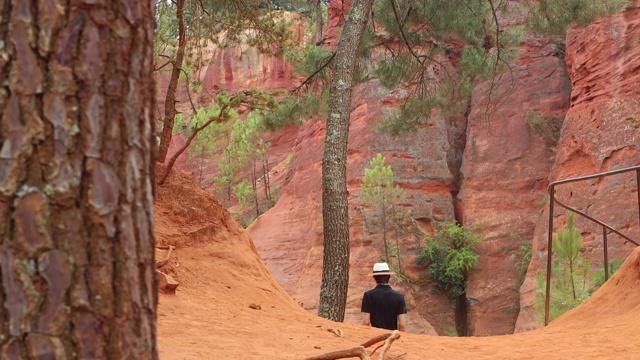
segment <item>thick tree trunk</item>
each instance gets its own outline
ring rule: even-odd
[[[0,2],[0,39],[4,39],[0,64],[0,175],[0,359],[157,359],[156,334],[157,283],[154,264],[153,205],[152,170],[154,166],[152,116],[154,109],[153,58],[154,0],[124,1],[75,2],[14,0]]]
[[[184,17],[184,0],[177,0],[176,14],[178,19],[178,27],[179,31],[177,52],[174,60],[170,80],[167,91],[164,108],[164,114],[163,127],[160,139],[157,161],[161,163],[165,162],[172,136],[175,118],[177,112],[175,106],[177,88],[184,58],[184,54],[186,45]]]
[[[352,88],[357,51],[361,43],[363,33],[370,15],[373,0],[353,0],[338,45],[332,67],[333,75],[330,88],[330,98],[322,169],[324,249],[322,280],[318,315],[336,321],[344,321],[349,276],[349,238],[346,170],[348,137],[350,117]]]

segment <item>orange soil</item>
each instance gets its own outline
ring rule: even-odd
[[[274,280],[258,256],[247,232],[239,226],[210,194],[203,190],[189,177],[174,172],[164,185],[157,189],[156,216],[156,237],[159,245],[173,245],[177,247],[168,264],[161,268],[181,282],[175,295],[160,294],[158,316],[158,341],[161,359],[299,359],[332,351],[352,348],[387,330],[333,322],[317,317],[298,306]],[[640,359],[640,248],[634,251],[613,278],[581,305],[544,328],[520,334],[489,337],[456,338],[403,333],[400,339],[393,343],[385,359],[601,359]],[[326,329],[340,329],[344,334],[340,338]],[[372,358],[377,359],[379,349]]]

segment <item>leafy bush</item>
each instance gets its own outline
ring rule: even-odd
[[[465,293],[465,284],[468,271],[477,264],[479,256],[473,248],[482,241],[481,237],[470,232],[466,232],[462,227],[454,222],[444,222],[436,233],[435,238],[427,237],[427,242],[416,260],[417,265],[428,266],[430,278],[435,282],[434,291],[446,291],[450,299],[454,299]]]

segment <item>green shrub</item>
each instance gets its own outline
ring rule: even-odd
[[[416,264],[428,267],[431,279],[435,282],[434,291],[446,291],[450,299],[455,299],[464,293],[467,273],[471,268],[477,264],[479,256],[473,248],[483,240],[479,236],[466,231],[459,225],[454,222],[444,222],[436,233],[434,238],[427,237],[426,244],[416,259]]]
[[[554,117],[545,118],[542,113],[530,109],[525,115],[525,120],[536,136],[540,137],[545,143],[546,147],[551,150],[556,149],[561,132],[563,122],[562,118]]]
[[[512,234],[513,238],[518,240],[520,244],[517,252],[517,256],[518,260],[516,260],[515,265],[516,279],[517,281],[516,286],[516,290],[519,290],[525,279],[526,275],[532,256],[532,244],[524,241],[516,234]]]

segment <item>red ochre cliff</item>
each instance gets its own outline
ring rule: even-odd
[[[418,229],[425,235],[432,235],[437,222],[456,219],[485,239],[478,249],[480,259],[467,281],[466,325],[469,335],[496,335],[528,330],[542,326],[534,317],[535,274],[546,265],[548,183],[552,181],[640,164],[640,91],[639,84],[640,56],[640,1],[636,0],[624,14],[601,20],[585,28],[572,29],[567,38],[566,58],[561,60],[555,47],[546,37],[530,34],[526,36],[518,59],[512,68],[513,82],[509,82],[511,96],[494,112],[486,113],[487,84],[477,84],[468,111],[457,116],[433,115],[430,123],[410,137],[393,138],[376,132],[376,124],[383,113],[397,107],[400,92],[385,90],[373,79],[356,87],[353,100],[348,155],[348,180],[351,245],[351,267],[346,322],[355,323],[362,321],[359,309],[362,292],[374,285],[367,274],[382,255],[381,234],[366,223],[359,197],[364,169],[376,153],[382,153],[396,176],[396,182],[408,195],[402,205],[411,209]],[[282,194],[275,206],[256,219],[248,229],[259,254],[277,281],[301,305],[312,312],[317,309],[322,267],[323,235],[321,203],[321,165],[325,131],[323,119],[310,119],[299,127],[290,126],[270,136],[274,149],[269,162],[278,171],[275,182]],[[207,90],[226,89],[231,91],[249,86],[290,89],[300,82],[287,63],[238,49],[214,50],[210,66],[202,75]],[[570,197],[574,205],[635,236],[639,232],[634,176],[619,176],[583,185],[578,184],[557,193]],[[406,294],[409,311],[409,331],[444,334],[455,328],[455,304],[426,287],[394,285]],[[563,120],[558,146],[550,146],[526,122],[528,111]],[[582,229],[586,253],[601,263],[602,230],[578,219],[576,226]],[[521,288],[517,289],[519,252],[522,243],[533,243],[533,258]],[[407,274],[417,276],[423,271],[411,263],[421,248],[416,241],[403,241]],[[609,242],[610,258],[624,259],[634,248],[611,235]],[[334,46],[341,2],[331,2],[333,9],[324,44]],[[196,174],[195,166],[183,160],[176,165],[179,170]],[[563,225],[564,212],[556,209],[556,227]],[[207,177],[215,174],[215,163],[207,165]],[[173,152],[182,140],[177,136],[172,145]],[[182,93],[181,101],[189,101]]]

